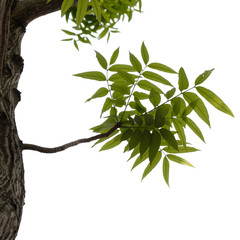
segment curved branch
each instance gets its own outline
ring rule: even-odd
[[[12,16],[14,20],[20,24],[25,27],[33,20],[39,17],[47,14],[52,13],[61,9],[61,5],[63,0],[52,0],[49,4],[45,3],[48,1],[44,0],[23,0],[21,1],[17,1],[15,8],[13,9]]]
[[[55,153],[63,151],[69,148],[77,145],[81,143],[85,143],[93,141],[99,139],[107,137],[111,134],[118,128],[120,127],[120,123],[117,123],[116,125],[107,132],[105,133],[99,134],[95,136],[88,138],[79,139],[75,141],[65,144],[64,145],[52,148],[42,147],[37,145],[29,144],[23,144],[22,146],[22,150],[30,150],[37,151],[43,153]]]

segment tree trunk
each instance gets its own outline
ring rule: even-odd
[[[24,184],[24,170],[22,156],[22,144],[19,138],[15,121],[15,108],[20,99],[20,93],[17,89],[18,82],[23,69],[23,60],[20,55],[21,45],[21,41],[24,34],[26,25],[34,19],[45,14],[59,10],[62,0],[55,0],[46,6],[46,0],[0,0],[0,240],[15,240],[21,220],[23,206],[25,193]]]

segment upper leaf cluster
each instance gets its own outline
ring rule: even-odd
[[[129,22],[132,18],[133,12],[141,12],[142,3],[141,0],[78,0],[76,5],[73,0],[63,0],[61,8],[61,15],[66,17],[67,23],[70,19],[74,25],[72,31],[66,30],[62,30],[70,37],[63,41],[73,41],[74,45],[78,50],[78,42],[90,43],[90,37],[101,39],[107,35],[107,39],[109,39],[111,33],[116,33],[119,31],[115,26],[118,21],[123,20],[127,17]]]

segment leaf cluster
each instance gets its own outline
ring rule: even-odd
[[[96,57],[104,72],[93,71],[76,74],[75,76],[87,79],[99,81],[105,85],[98,89],[87,101],[105,97],[105,100],[101,112],[101,116],[106,114],[106,120],[101,124],[92,128],[93,131],[99,133],[105,133],[118,124],[119,128],[109,136],[96,142],[94,145],[105,142],[100,151],[107,150],[116,147],[121,143],[125,144],[124,152],[131,152],[129,160],[135,158],[132,169],[147,160],[147,165],[142,175],[142,179],[146,177],[156,166],[162,158],[162,171],[165,181],[169,186],[169,178],[170,162],[174,162],[180,164],[193,167],[193,165],[177,154],[199,151],[187,141],[187,137],[185,131],[188,128],[200,139],[205,142],[202,132],[192,117],[192,112],[195,112],[199,119],[205,123],[210,127],[209,113],[204,101],[206,101],[219,110],[232,116],[233,114],[227,105],[214,93],[210,90],[200,85],[208,79],[214,69],[208,70],[199,75],[196,79],[193,86],[189,88],[189,81],[185,70],[181,67],[178,72],[160,62],[149,62],[149,53],[143,41],[141,48],[141,59],[137,58],[133,53],[129,52],[129,64],[120,64],[116,63],[119,55],[119,47],[114,52],[108,62],[103,55],[96,51]],[[176,80],[174,84],[164,76],[175,75]]]
[[[62,30],[71,37],[63,40],[66,41],[73,41],[74,45],[78,50],[78,42],[87,43],[91,43],[89,37],[101,39],[106,36],[108,40],[111,33],[115,33],[119,32],[115,26],[118,21],[124,20],[126,16],[129,22],[132,18],[133,12],[141,12],[141,0],[78,0],[74,6],[74,0],[64,0],[62,4],[61,11],[61,15],[65,17],[67,22],[71,20],[73,24],[73,30]]]

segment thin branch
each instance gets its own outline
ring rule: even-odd
[[[93,141],[99,139],[107,137],[111,134],[118,128],[120,127],[120,123],[117,123],[116,125],[107,132],[105,133],[99,134],[95,136],[88,138],[79,139],[75,141],[65,144],[64,145],[52,148],[42,147],[37,145],[29,144],[23,144],[22,146],[22,150],[30,150],[37,151],[43,153],[55,153],[63,151],[69,148],[77,145],[81,143],[85,143]]]

